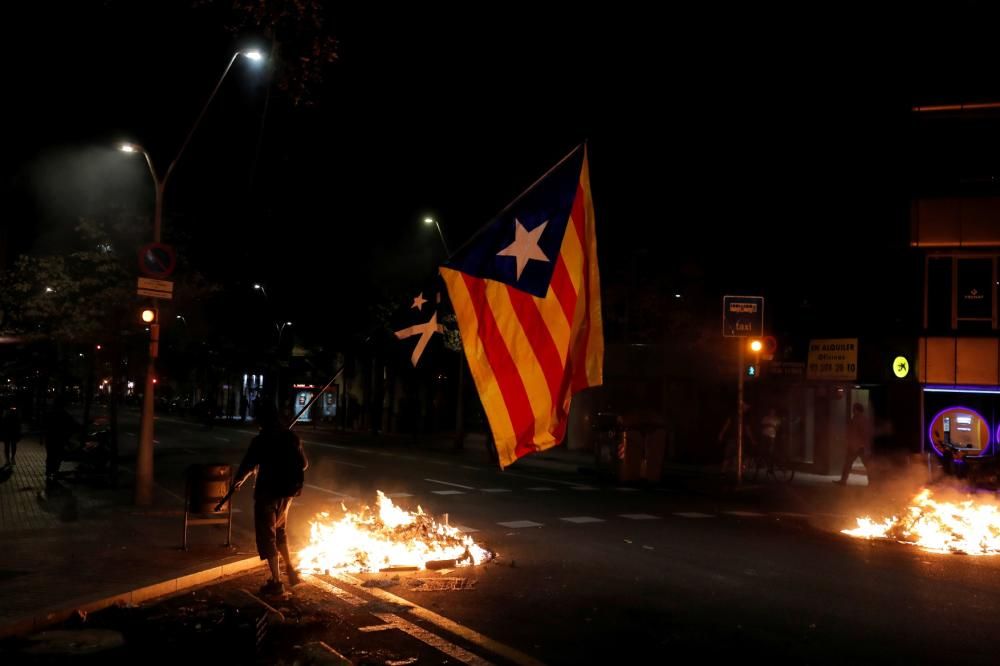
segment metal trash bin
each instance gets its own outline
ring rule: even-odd
[[[216,507],[225,496],[232,482],[232,466],[227,464],[191,465],[187,471],[185,489],[185,502],[183,548],[187,549],[189,526],[198,525],[227,524],[227,535],[226,546],[231,546],[232,520],[232,503],[230,498],[217,512]],[[191,518],[192,514],[199,517]]]

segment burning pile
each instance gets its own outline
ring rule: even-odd
[[[418,506],[416,513],[406,511],[396,506],[379,490],[377,512],[365,507],[357,513],[349,512],[344,506],[345,516],[334,522],[326,512],[320,513],[312,523],[310,545],[299,552],[299,569],[307,574],[329,571],[356,573],[378,571],[393,568],[409,568],[424,569],[436,563],[451,566],[465,566],[482,563],[492,558],[492,554],[476,544],[473,539],[451,526],[438,523]]]
[[[889,539],[939,552],[957,552],[975,555],[1000,553],[1000,509],[994,504],[978,503],[972,500],[957,502],[940,502],[931,498],[931,490],[925,489],[914,497],[913,503],[902,516],[891,516],[880,523],[867,517],[857,519],[858,528],[841,532],[854,537],[871,539],[876,538]]]

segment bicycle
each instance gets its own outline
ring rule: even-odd
[[[787,457],[776,445],[770,450],[761,451],[758,447],[749,447],[744,451],[743,460],[743,480],[752,482],[756,480],[761,472],[777,481],[784,483],[789,483],[794,479],[795,471]]]

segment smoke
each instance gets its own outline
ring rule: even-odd
[[[38,225],[32,251],[37,252],[60,251],[71,245],[75,237],[75,226],[81,218],[106,220],[123,215],[151,216],[153,208],[153,181],[143,157],[121,153],[110,144],[106,147],[85,146],[64,148],[39,154],[23,171],[24,194],[28,200],[29,210],[23,212],[28,221],[36,220]]]
[[[972,499],[978,504],[988,503],[998,505],[994,493],[977,487],[969,482],[946,474],[934,454],[912,454],[904,459],[874,461],[869,467],[869,486],[860,493],[845,493],[838,501],[835,512],[850,517],[848,528],[854,528],[854,517],[868,517],[879,519],[902,515],[913,503],[913,498],[926,488],[931,490],[933,499],[940,502],[962,502]]]

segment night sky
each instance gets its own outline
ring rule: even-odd
[[[588,140],[603,274],[606,281],[650,280],[679,291],[696,279],[712,311],[722,293],[764,293],[775,317],[812,309],[823,325],[870,320],[894,296],[915,294],[907,241],[909,197],[921,192],[990,191],[1000,142],[994,117],[915,119],[908,109],[916,103],[1000,100],[1000,45],[991,34],[1000,12],[980,3],[886,10],[879,14],[848,4],[790,10],[712,6],[701,9],[566,8],[545,10],[505,3],[494,8],[377,7],[360,13],[327,8],[325,33],[337,39],[337,57],[307,89],[307,99],[294,100],[268,71],[240,58],[226,79],[167,188],[164,239],[184,248],[190,263],[235,291],[263,281],[285,316],[312,323],[348,318],[382,289],[397,289],[431,274],[444,255],[434,229],[420,223],[427,214],[438,219],[454,249],[576,144]],[[235,29],[228,2],[82,2],[6,10],[4,55],[6,138],[1,170],[10,253],[58,249],[76,217],[117,211],[152,211],[151,183],[141,161],[112,151],[113,142],[126,139],[145,144],[162,172],[175,154],[232,53],[246,44],[270,49],[262,31]],[[279,55],[295,56],[296,43],[278,40]]]

